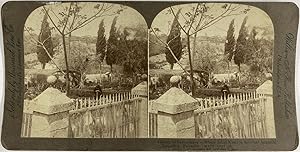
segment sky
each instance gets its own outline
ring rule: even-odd
[[[235,34],[237,38],[237,36],[242,22],[245,17],[248,16],[247,26],[251,27],[255,26],[264,27],[266,26],[273,27],[272,21],[266,13],[260,9],[255,7],[250,7],[250,11],[246,14],[242,13],[239,13],[239,11],[250,6],[244,5],[240,5],[241,9],[238,11],[239,15],[230,16],[223,19],[218,22],[212,26],[198,33],[198,35],[203,36],[207,35],[210,36],[226,36],[227,31],[230,23],[233,18],[235,21]],[[146,23],[142,15],[138,12],[132,8],[125,6],[124,12],[119,13],[117,23],[117,27],[134,27],[140,24],[144,24],[146,29]],[[79,36],[97,36],[98,26],[102,19],[104,19],[105,25],[106,36],[108,37],[112,21],[115,16],[107,16],[96,19],[86,26],[73,32],[72,35]],[[168,8],[158,14],[154,19],[151,27],[158,28],[160,29],[162,33],[167,34],[169,33],[170,25],[175,17],[171,14],[166,14]],[[42,6],[31,13],[27,19],[25,26],[33,28],[35,34],[39,34],[42,20],[44,14],[42,11]],[[83,6],[81,13],[83,15],[91,16],[95,11],[94,6],[97,4],[102,4],[104,3],[89,2],[85,2],[78,5]],[[59,3],[55,4],[50,4],[46,7],[53,10],[56,15],[64,9],[62,8],[69,6],[69,3],[65,3],[63,4]],[[182,12],[184,13],[190,10],[194,6],[197,4],[185,4],[177,6],[172,6],[176,13],[177,9],[182,7]],[[219,8],[225,3],[212,3],[214,9],[211,12],[211,14],[216,15],[220,14],[221,9]],[[117,4],[111,4],[114,5],[110,12],[106,12],[109,14],[119,9],[121,5]],[[58,22],[58,20],[51,11],[50,15],[54,21],[54,22]],[[184,20],[181,15],[179,21],[182,23]],[[48,18],[48,21],[53,28],[53,26]],[[55,31],[52,32],[55,33]]]
[[[121,26],[122,27],[134,27],[138,25],[139,24],[143,24],[147,26],[145,21],[143,17],[135,10],[129,7],[124,6],[126,7],[125,8],[119,15],[108,16],[98,18],[91,22],[87,25],[84,27],[73,32],[72,35],[79,36],[97,36],[98,26],[102,19],[104,19],[105,28],[106,36],[109,36],[109,33],[113,18],[116,16],[118,16],[117,23],[117,28]],[[39,34],[44,13],[42,11],[43,7],[39,7],[30,14],[26,21],[25,25],[26,27],[30,27],[35,30],[33,31],[35,34]],[[63,3],[65,4],[57,3],[57,4],[53,3],[55,4],[50,4],[45,7],[53,10],[54,11],[49,14],[56,24],[59,20],[55,16],[61,17],[57,14],[62,11],[64,8],[69,6],[69,3]],[[89,2],[85,2],[78,5],[83,6],[83,8],[81,12],[82,15],[87,15],[88,18],[94,14],[95,14],[95,10],[94,6],[97,4],[102,4],[104,3]],[[105,4],[108,5],[113,5],[113,8],[108,12],[105,14],[111,14],[119,9],[121,5],[115,4]],[[48,23],[49,21],[51,27],[53,27],[53,25],[49,19],[48,18]],[[56,16],[54,14],[55,12]],[[55,33],[55,31],[52,32]]]
[[[203,36],[207,35],[210,36],[226,36],[229,25],[233,18],[235,21],[235,32],[236,38],[243,20],[247,15],[248,17],[247,24],[245,25],[251,28],[254,26],[263,27],[270,26],[268,27],[273,27],[272,21],[266,13],[260,9],[255,7],[250,7],[247,5],[239,5],[242,7],[234,14],[238,13],[238,15],[230,16],[224,18],[212,26],[200,32],[198,32],[198,35]],[[169,7],[161,12],[157,15],[152,23],[151,27],[154,28],[159,28],[161,32],[160,34],[169,34],[170,26],[174,19],[174,15],[172,14],[166,14],[169,9]],[[184,5],[173,6],[174,12],[176,13],[179,8],[182,8],[182,14],[184,14],[189,11],[190,11],[193,6],[196,6],[196,4],[182,4]],[[219,15],[222,11],[221,6],[225,4],[223,3],[217,3],[213,4],[213,3],[209,5],[215,5],[211,8],[215,8],[216,9],[212,9],[209,13],[215,16]],[[239,11],[249,7],[251,9],[250,10],[247,14],[241,13]],[[184,21],[185,21],[181,14],[178,21],[183,25]]]

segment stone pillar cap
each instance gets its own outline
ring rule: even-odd
[[[256,89],[256,92],[260,94],[273,95],[273,87],[272,86],[273,84],[271,80],[268,80],[266,81]]]
[[[68,111],[72,109],[73,107],[73,103],[72,99],[66,96],[66,94],[61,92],[57,89],[50,87],[49,87],[29,103],[32,104],[32,110],[35,112],[37,112],[49,115],[51,114]]]
[[[190,111],[194,110],[198,108],[198,101],[186,93],[182,90],[178,88],[174,87],[172,87],[165,93],[160,97],[153,103],[156,110],[162,112],[170,114],[175,114]]]
[[[142,96],[148,96],[147,87],[147,83],[148,82],[144,81],[142,82],[136,86],[131,90],[132,94],[134,94]]]

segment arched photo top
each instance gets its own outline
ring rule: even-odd
[[[201,35],[220,35],[226,33],[229,25],[233,19],[235,23],[235,35],[237,35],[239,31],[244,18],[248,17],[247,18],[246,25],[249,31],[253,28],[257,28],[258,30],[263,28],[268,30],[261,36],[274,39],[274,33],[273,24],[271,19],[266,12],[256,7],[248,5],[241,4],[227,3],[192,3],[186,4],[176,5],[169,7],[161,11],[154,19],[150,27],[165,34],[169,34],[172,22],[175,17],[177,12],[180,10],[177,21],[179,21],[181,28],[181,32],[186,33],[189,29],[189,34],[192,35],[196,33]],[[193,26],[190,26],[192,22]]]
[[[122,5],[110,3],[88,2],[69,2],[65,3],[49,3],[34,10],[27,19],[24,29],[24,69],[25,73],[24,82],[24,100],[23,117],[21,137],[66,138],[138,138],[147,136],[147,132],[146,128],[139,132],[136,126],[126,133],[121,133],[122,128],[117,124],[121,124],[125,121],[128,122],[126,115],[122,115],[116,110],[114,110],[117,105],[121,112],[127,109],[129,104],[131,105],[130,109],[135,109],[139,110],[135,103],[140,100],[139,97],[140,92],[143,92],[143,98],[147,99],[145,93],[148,67],[147,48],[148,30],[147,25],[142,15],[132,8]],[[33,111],[40,111],[38,113],[55,115],[63,112],[67,114],[60,119],[70,118],[68,122],[52,121],[53,122],[35,120],[35,115]],[[85,126],[80,122],[87,122],[84,117],[77,115],[83,112],[98,120],[88,122],[89,126]],[[143,120],[147,120],[147,113],[144,109],[145,112],[135,116]],[[115,123],[111,125],[106,118],[113,115]],[[120,128],[113,133],[110,133],[112,128]],[[50,127],[45,133],[39,131]],[[144,121],[141,127],[146,126],[147,121]],[[106,103],[114,103],[115,107]],[[104,113],[106,109],[112,113]],[[124,100],[128,103],[125,107]],[[99,112],[104,114],[99,117]],[[53,106],[58,107],[54,111]],[[86,128],[81,130],[78,128]]]
[[[222,64],[227,59],[231,63],[238,66],[239,68],[234,67],[233,71],[239,72],[240,66],[251,65],[246,67],[256,71],[263,71],[266,73],[272,73],[272,58],[274,38],[274,30],[271,18],[262,10],[256,7],[248,5],[231,3],[191,3],[187,4],[175,5],[162,10],[154,19],[151,26],[149,38],[150,40],[149,57],[150,68],[159,69],[168,69],[189,70],[190,68],[188,52],[190,51],[192,63],[197,70],[204,70],[208,72],[221,73],[226,72],[226,68],[220,66],[228,63]],[[258,59],[257,55],[266,57],[264,62],[254,59]],[[213,60],[213,64],[208,64]],[[204,59],[212,59],[204,61]],[[255,54],[255,51],[260,53]]]
[[[178,106],[184,102],[188,104],[189,99],[190,103],[199,102],[199,105],[193,113],[195,117],[187,125],[195,127],[188,133],[187,129],[183,132],[172,134],[168,131],[175,128],[172,126],[160,126],[165,124],[159,124],[160,120],[149,125],[155,128],[157,123],[159,134],[155,135],[159,138],[178,138],[225,139],[276,138],[273,102],[272,70],[273,66],[274,32],[272,21],[266,13],[258,8],[246,5],[227,3],[193,3],[191,4],[177,5],[167,8],[159,13],[152,22],[151,29],[149,33],[150,44],[149,45],[149,75],[151,82],[149,86],[149,99],[155,103],[169,106],[174,105]],[[267,104],[260,104],[260,98],[256,93],[268,95]],[[253,108],[243,108],[236,110],[236,105],[242,104],[246,107],[250,107],[254,102],[262,109]],[[253,123],[254,117],[264,118],[259,122],[254,122],[260,126],[255,129],[248,125]],[[173,114],[177,112],[159,108],[160,111]],[[207,113],[214,113],[218,111],[217,117],[207,115]],[[155,109],[154,104],[150,103],[148,109]],[[237,116],[236,113],[244,113],[241,115]],[[237,123],[236,119],[242,120]]]
[[[143,17],[139,12],[132,8],[124,5],[111,3],[93,2],[76,2],[70,3],[68,2],[64,3],[54,2],[50,2],[34,10],[28,17],[25,24],[25,30],[26,27],[34,29],[34,33],[39,33],[41,28],[42,21],[45,14],[49,14],[48,21],[53,29],[57,27],[61,32],[63,29],[64,23],[68,22],[65,29],[65,33],[72,32],[73,35],[85,35],[96,36],[97,34],[98,26],[102,19],[104,21],[104,25],[107,30],[105,32],[108,37],[109,35],[109,29],[114,18],[117,17],[116,27],[122,29],[126,27],[134,27],[139,26],[147,28],[146,22]],[[57,30],[52,33],[58,32]],[[67,13],[70,11],[70,14]],[[68,18],[67,16],[71,16]]]
[[[113,33],[116,38],[126,37],[126,39],[134,39],[147,41],[147,33],[148,27],[143,17],[139,12],[132,8],[124,5],[111,3],[93,2],[50,2],[36,9],[28,16],[24,28],[24,42],[25,68],[32,69],[40,68],[40,67],[48,69],[65,69],[64,52],[63,54],[64,47],[68,52],[70,46],[72,49],[72,42],[76,48],[82,50],[81,55],[93,56],[93,54],[97,54],[96,47],[97,39],[100,31],[106,41],[110,41],[111,34]],[[35,55],[37,47],[42,47],[45,51],[45,48],[49,47],[49,51],[38,55]],[[46,35],[50,36],[52,41],[51,47],[45,43],[43,47],[41,44],[49,40]],[[79,70],[79,69],[73,66],[74,70]],[[113,59],[112,64],[115,64],[115,59]],[[108,56],[104,55],[104,59]],[[68,64],[71,66],[75,64]],[[45,56],[44,58],[40,56]]]

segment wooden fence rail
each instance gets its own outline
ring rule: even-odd
[[[152,105],[154,101],[152,100],[153,101],[149,101],[148,106],[149,110],[148,108],[149,113],[148,118],[149,116],[148,120],[149,118],[149,123],[148,134],[149,138],[156,138],[158,136],[157,121],[157,110],[156,112],[154,108],[153,110],[153,105]]]
[[[254,92],[249,93],[233,94],[226,97],[217,97],[210,98],[198,99],[199,103],[199,108],[194,111],[195,115],[195,120],[196,138],[262,138],[267,137],[266,133],[265,120],[265,103],[266,99],[261,95],[259,95]]]
[[[129,91],[125,93],[120,93],[101,96],[97,98],[83,98],[74,100],[75,104],[74,109],[70,111],[70,122],[72,131],[70,137],[77,138],[133,138],[138,137],[139,123],[140,104],[141,100],[138,96],[130,93]]]
[[[21,133],[21,137],[30,137],[31,133],[32,119],[32,113],[26,112],[26,110],[23,114],[22,125]]]
[[[223,97],[197,98],[199,104],[199,108],[194,111],[195,125],[195,137],[198,138],[262,138],[267,137],[265,117],[266,117],[265,106],[266,98],[262,95],[255,92],[251,92],[247,93],[233,94]],[[149,137],[154,138],[158,136],[157,131],[157,111],[154,110],[153,105],[153,101],[149,101]]]
[[[95,97],[88,97],[78,98],[74,100],[74,107],[72,111],[70,112],[75,112],[81,109],[86,110],[86,108],[97,107],[109,104],[117,103],[126,100],[128,100],[139,97],[137,96],[139,95],[131,94],[131,92],[126,92],[122,93],[118,93],[112,94],[98,95],[97,93]]]
[[[90,97],[78,98],[73,100],[74,104],[73,109],[69,111],[69,137],[74,138],[133,138],[138,137],[139,133],[139,122],[141,102],[141,98],[137,95],[130,92],[125,92],[123,93],[118,93],[102,95],[98,94],[94,97]],[[30,137],[31,135],[32,118],[33,112],[30,106],[30,101],[25,101],[24,105],[22,127],[21,133],[21,137]]]

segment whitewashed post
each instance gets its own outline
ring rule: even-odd
[[[32,118],[31,137],[58,138],[67,138],[70,126],[69,128],[69,111],[73,109],[74,106],[74,102],[68,97],[57,89],[51,88],[48,88],[38,96],[34,99],[31,101],[33,113]]]
[[[164,94],[153,103],[155,108],[158,113],[157,121],[158,127],[158,138],[195,138],[195,129],[194,112],[197,108],[197,100],[187,94],[182,90],[176,87],[172,87]]]
[[[136,86],[131,90],[131,94],[132,94],[139,98],[138,99],[139,101],[137,102],[138,106],[138,120],[139,118],[138,127],[138,137],[141,138],[147,138],[148,136],[148,99],[147,82],[145,81],[143,82],[142,82]]]
[[[264,98],[265,105],[265,109],[263,109],[264,112],[266,125],[265,126],[267,132],[266,138],[276,138],[275,126],[274,117],[273,99],[273,92],[272,81],[268,80],[265,82],[255,90],[259,94],[260,98]],[[264,96],[261,96],[262,95]]]

